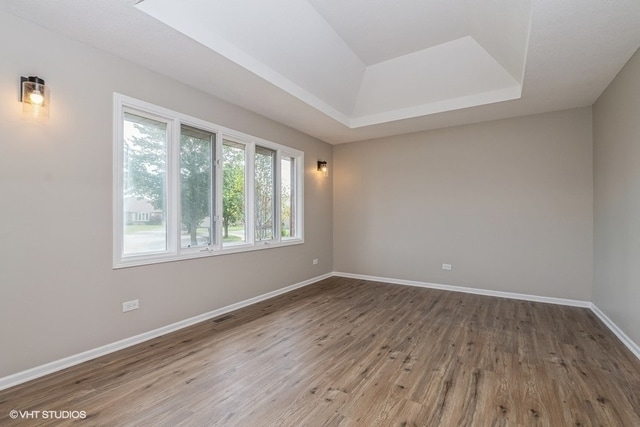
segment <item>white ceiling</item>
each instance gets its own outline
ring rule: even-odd
[[[437,0],[433,1],[395,0],[307,0],[359,58],[366,66],[371,65],[434,46],[469,35],[466,16],[465,0]]]
[[[640,0],[200,0],[144,0],[135,7],[136,0],[2,0],[0,9],[117,55],[331,143],[339,143],[495,119],[591,105],[640,45]]]
[[[477,7],[475,0],[383,0],[328,2],[293,0],[262,1],[252,0],[205,1],[143,0],[137,8],[266,80],[349,128],[359,127],[517,98],[521,95],[521,83],[530,24],[531,1],[484,0],[484,7]],[[218,17],[214,26],[208,17]]]

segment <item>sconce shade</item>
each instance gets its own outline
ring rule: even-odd
[[[49,113],[49,89],[45,84],[44,80],[36,76],[30,76],[28,77],[21,77],[21,101],[23,105],[23,112],[27,113],[35,117],[48,117]]]
[[[322,172],[323,176],[327,177],[328,175],[328,171],[327,162],[325,161],[318,161],[317,164],[317,170],[321,172]]]

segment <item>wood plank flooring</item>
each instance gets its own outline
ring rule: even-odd
[[[640,426],[640,363],[590,311],[585,309],[338,278],[332,278],[258,304],[1,392],[0,397],[0,426],[67,425],[102,426],[490,426]],[[9,419],[9,411],[86,411],[86,419]]]

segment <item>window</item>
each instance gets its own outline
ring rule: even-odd
[[[297,237],[297,232],[296,219],[297,215],[295,170],[296,172],[296,158],[293,156],[284,156],[281,158],[280,179],[280,220],[281,224],[280,233],[282,239],[291,239]]]
[[[275,173],[275,165],[276,151],[266,148],[257,146],[255,150],[255,165],[254,169],[255,197],[255,240],[260,241],[273,240],[275,235]]]
[[[134,221],[139,222],[148,222],[150,219],[150,213],[146,212],[136,212],[134,216]]]
[[[303,153],[299,151],[121,95],[114,94],[115,133],[114,137],[114,267],[123,267],[302,243],[303,181]]]
[[[213,166],[215,162],[214,148],[215,144],[215,133],[201,130],[190,126],[182,125],[180,135],[180,209],[182,230],[181,237],[181,248],[208,246],[215,242],[214,205]]]
[[[230,245],[246,243],[247,239],[247,235],[245,226],[247,222],[246,211],[246,152],[245,145],[227,140],[225,140],[223,146],[223,212],[222,217],[224,234],[223,241],[225,245]]]
[[[123,181],[122,196],[125,201],[123,215],[133,211],[133,221],[124,225],[123,236],[123,248],[122,252],[124,256],[165,251],[167,247],[166,202],[165,197],[166,192],[167,136],[170,123],[147,116],[142,116],[125,111],[123,115],[123,141],[122,150],[123,160],[122,169]],[[155,224],[139,224],[142,215],[136,210],[154,210],[157,220]]]

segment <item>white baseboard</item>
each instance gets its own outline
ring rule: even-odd
[[[636,357],[640,360],[640,347],[630,338],[592,302],[586,301],[489,290],[399,279],[338,272],[329,273],[227,306],[144,333],[109,344],[13,374],[0,379],[0,391],[14,386],[111,353],[187,327],[195,324],[303,287],[334,276],[410,286],[514,299],[588,308],[611,330]]]
[[[587,301],[559,298],[516,293],[490,290],[432,283],[389,278],[355,274],[338,272],[334,272],[335,276],[373,281],[395,284],[418,287],[481,295],[522,300],[555,304],[569,306],[590,308],[592,303]]]
[[[268,299],[317,282],[324,279],[332,277],[334,273],[328,273],[286,287],[233,304],[187,319],[150,331],[112,343],[61,359],[1,378],[0,379],[0,391],[20,384],[67,368],[111,353],[187,327],[198,323]]]
[[[592,311],[622,342],[628,349],[632,351],[637,358],[640,359],[640,346],[637,344],[630,338],[603,312],[594,304],[592,303],[590,307]]]
[[[414,281],[364,275],[339,272],[333,272],[334,276],[366,280],[387,283],[443,290],[498,297],[562,305],[589,308],[622,342],[639,360],[640,358],[640,346],[630,338],[592,302],[586,301],[533,295],[481,289]]]

